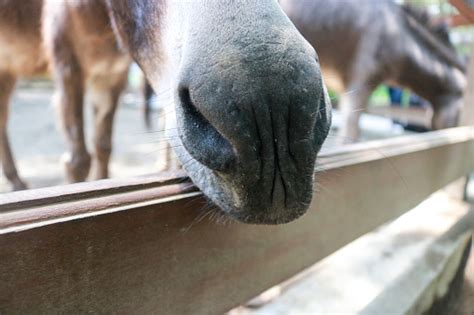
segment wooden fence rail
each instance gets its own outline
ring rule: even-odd
[[[362,235],[409,210],[433,192],[474,170],[474,127],[463,127],[437,132],[354,145],[325,151],[320,157],[317,174],[317,192],[308,214],[294,223],[273,227],[245,225],[233,222],[217,222],[200,217],[207,202],[182,174],[139,178],[126,181],[106,181],[10,194],[0,196],[0,313],[103,313],[216,314],[224,312],[292,276]]]

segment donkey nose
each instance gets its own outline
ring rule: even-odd
[[[187,127],[179,130],[183,144],[193,158],[213,171],[217,171],[225,173],[230,171],[235,165],[236,161],[236,155],[232,146],[206,117],[198,109],[192,98],[189,87],[181,84],[178,90],[181,107],[180,115],[183,122]]]
[[[281,160],[286,165],[292,164],[296,167],[308,168],[314,162],[322,132],[318,136],[317,127],[317,120],[324,113],[321,98],[321,81],[316,57],[308,54],[302,54],[296,50],[288,50],[286,63],[277,63],[271,58],[267,58],[265,67],[256,67],[254,60],[232,64],[232,67],[241,67],[241,77],[224,70],[199,71],[195,68],[182,76],[178,86],[179,105],[177,109],[178,120],[182,123],[178,130],[183,146],[194,159],[211,170],[223,173],[240,172],[244,163],[247,169],[257,172],[264,166],[270,175],[245,173],[253,180],[257,177],[273,177],[273,170]],[[211,73],[212,79],[205,78]],[[295,169],[290,173],[298,173]],[[281,171],[285,173],[288,167]],[[275,159],[279,161],[267,162]]]
[[[313,172],[317,154],[327,134],[330,122],[329,105],[324,88],[315,51],[296,39],[294,44],[267,43],[259,46],[257,52],[247,46],[235,48],[236,53],[231,55],[214,53],[212,62],[192,63],[192,67],[184,65],[178,75],[176,114],[178,137],[177,149],[181,157],[184,169],[194,175],[193,179],[205,193],[213,196],[212,200],[233,217],[243,222],[274,224],[288,222],[302,215],[306,210],[312,198]]]

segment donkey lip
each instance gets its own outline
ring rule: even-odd
[[[241,223],[261,225],[274,225],[285,224],[294,221],[302,216],[307,212],[307,208],[302,207],[294,209],[292,208],[278,208],[270,207],[272,208],[262,211],[262,209],[256,209],[253,211],[248,210],[246,211],[235,211],[225,212],[225,213]]]
[[[283,177],[277,169],[275,173],[273,181],[273,185],[271,195],[271,199],[272,205],[276,206],[281,205],[285,205],[286,207],[286,202],[287,194]]]

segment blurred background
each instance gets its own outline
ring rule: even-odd
[[[32,79],[23,77],[19,82],[11,100],[10,113],[8,124],[10,140],[19,172],[31,188],[38,188],[64,184],[64,174],[61,165],[61,157],[66,149],[65,142],[58,121],[57,112],[51,103],[54,92],[54,85],[48,75]],[[111,162],[111,177],[117,178],[140,175],[156,172],[159,168],[157,158],[161,151],[166,148],[164,134],[157,125],[163,112],[156,110],[156,107],[152,110],[152,120],[154,124],[148,129],[145,124],[144,117],[143,73],[134,63],[129,72],[128,87],[122,95],[115,119],[113,139],[113,156]],[[92,138],[93,126],[92,122],[93,116],[91,106],[85,105],[86,137],[90,148]],[[11,190],[10,186],[5,177],[0,176],[0,192],[7,192]],[[152,100],[152,106],[156,106],[156,102]]]

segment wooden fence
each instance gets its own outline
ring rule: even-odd
[[[266,227],[199,219],[206,201],[182,174],[152,176],[121,181],[112,180],[9,194],[0,196],[0,313],[74,313],[111,313],[212,314],[224,312],[294,275],[364,234],[411,209],[433,192],[474,170],[474,143],[474,127],[462,127],[453,129],[326,150],[319,159],[316,194],[308,214],[296,222],[282,226]]]

